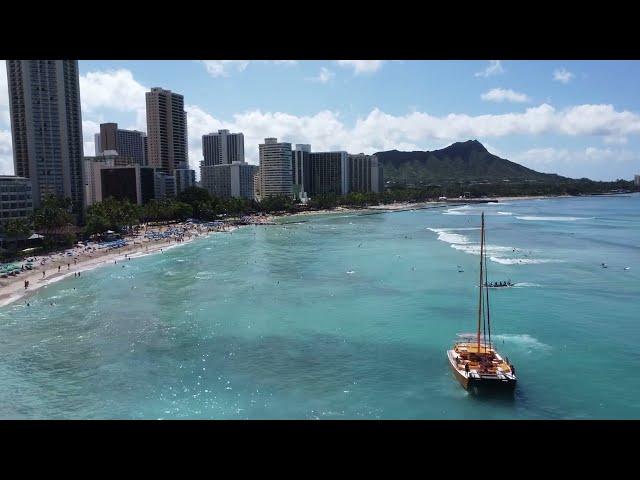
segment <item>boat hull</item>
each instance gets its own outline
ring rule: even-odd
[[[515,389],[518,380],[513,376],[509,378],[505,376],[500,377],[491,375],[482,375],[472,372],[468,373],[457,368],[455,360],[455,353],[452,351],[448,351],[448,359],[455,378],[465,390],[469,391],[476,394],[489,393],[512,393]]]

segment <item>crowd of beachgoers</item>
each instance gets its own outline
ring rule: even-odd
[[[73,247],[61,251],[31,256],[18,261],[0,265],[0,306],[10,303],[52,282],[71,275],[80,276],[82,271],[92,269],[105,264],[110,264],[144,255],[163,251],[170,246],[190,241],[198,237],[215,232],[229,231],[235,228],[231,223],[188,221],[169,225],[154,225],[144,224],[139,226],[134,234],[126,235],[106,241],[99,240],[76,243]]]

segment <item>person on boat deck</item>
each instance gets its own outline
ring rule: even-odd
[[[465,372],[468,373],[470,372],[469,364],[467,363],[465,363]]]

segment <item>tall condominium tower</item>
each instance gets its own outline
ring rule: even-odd
[[[311,146],[308,144],[296,144],[294,149],[292,152],[292,181],[294,193],[298,198],[303,198],[310,192],[311,186],[311,173],[310,164]]]
[[[172,175],[178,164],[182,162],[188,162],[187,130],[186,113],[184,109],[184,96],[159,88],[152,88],[146,95],[147,132],[148,136],[148,165],[156,168],[168,174]]]
[[[265,143],[259,145],[260,171],[260,177],[261,185],[260,192],[262,197],[282,195],[292,196],[292,156],[290,143],[278,143],[276,138],[266,138]]]
[[[203,135],[202,140],[204,163],[205,166],[219,165],[224,164],[230,164],[234,162],[244,162],[244,137],[242,133],[230,133],[229,130],[217,130],[219,132]]]
[[[338,195],[346,195],[348,192],[349,184],[347,164],[348,154],[346,151],[337,151],[335,152],[313,152],[309,154],[309,177],[310,185],[307,192],[310,196],[331,194]]]
[[[375,155],[367,155],[360,153],[361,154],[348,155],[348,166],[349,192],[374,192],[379,193],[384,191],[383,176],[383,166]]]
[[[96,134],[95,139],[96,156],[103,152],[112,150],[117,151],[119,155],[133,158],[138,165],[145,165],[146,161],[144,144],[144,140],[146,136],[142,131],[119,129],[117,123],[104,123],[100,125],[100,134]]]
[[[46,195],[52,195],[71,198],[75,212],[81,213],[83,209],[83,179],[82,174],[83,144],[78,66],[76,60],[7,60],[7,70],[15,175],[29,178],[32,184],[33,205],[36,209]]]

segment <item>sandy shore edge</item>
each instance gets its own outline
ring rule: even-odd
[[[234,230],[238,227],[226,226],[223,230],[205,231],[194,229],[187,230],[190,236],[186,236],[182,241],[172,239],[150,240],[130,237],[126,239],[135,243],[110,251],[96,251],[91,256],[87,253],[79,251],[74,257],[61,256],[59,252],[50,255],[36,256],[37,262],[34,262],[34,269],[20,275],[6,279],[1,279],[2,285],[0,292],[0,308],[22,299],[26,300],[40,289],[76,274],[81,273],[118,262],[128,261],[126,257],[134,259],[156,254],[179,246],[188,244],[199,238],[205,238],[214,233],[229,232]],[[43,266],[39,263],[42,258],[47,258],[47,264]],[[25,290],[24,285],[25,280],[29,280],[29,287]],[[41,275],[45,270],[45,277]],[[57,266],[61,267],[59,272]]]

